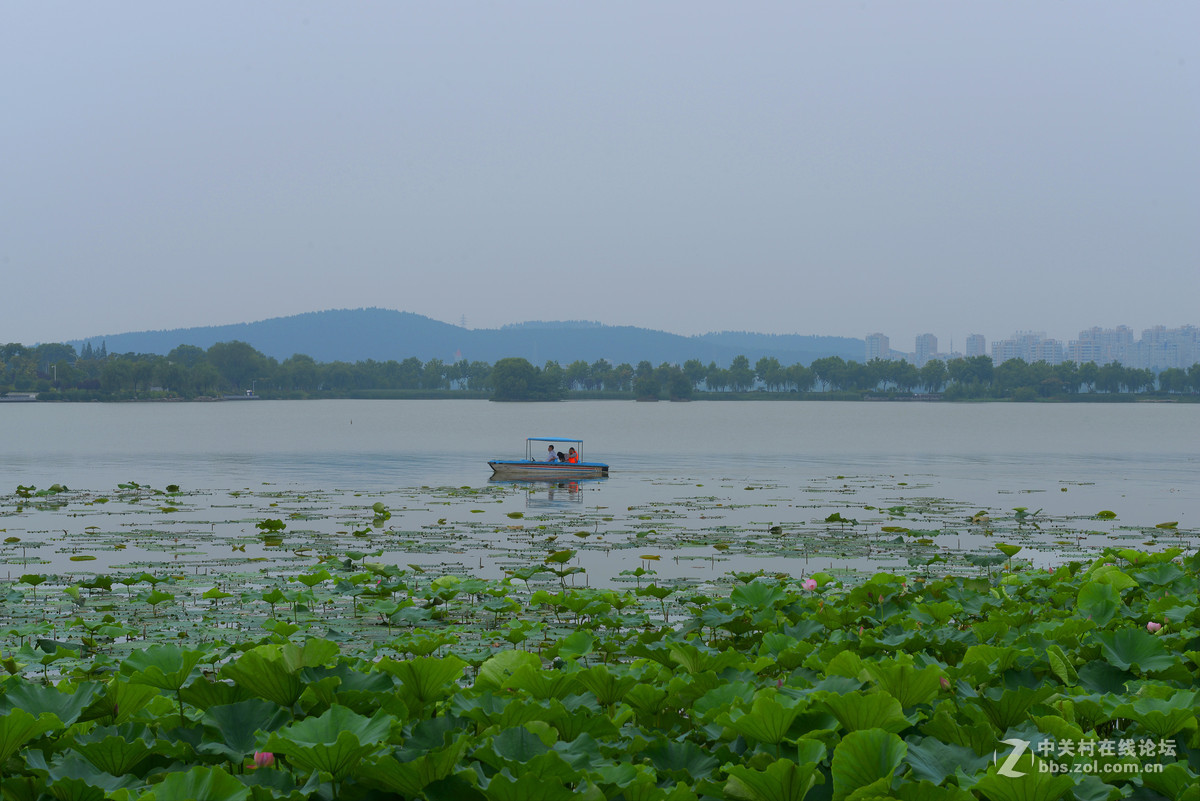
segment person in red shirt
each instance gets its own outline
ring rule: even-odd
[[[567,461],[570,463],[579,463],[579,457],[574,447],[570,447]]]

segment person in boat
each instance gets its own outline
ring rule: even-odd
[[[558,457],[555,450],[554,446],[552,444],[548,446],[548,455],[546,461],[549,462],[554,462],[558,461]]]
[[[575,448],[571,447],[568,454],[567,461],[570,463],[579,463],[579,457],[577,452]]]
[[[562,452],[557,452],[557,458],[559,462],[566,462],[567,460],[566,454]]]

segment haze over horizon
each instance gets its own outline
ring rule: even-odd
[[[0,67],[5,75],[0,171],[0,342],[52,342],[129,332],[233,324],[336,308],[390,307],[477,329],[540,320],[587,320],[691,335],[722,331],[861,337],[879,330],[901,351],[926,331],[959,348],[971,332],[993,341],[1029,329],[1066,341],[1090,327],[1200,324],[1200,69],[1194,46],[1200,6],[1178,0],[1149,5],[1027,2],[967,4],[662,4],[352,5],[216,2],[187,7],[132,0],[117,5],[9,4],[0,14]]]
[[[133,329],[126,331],[113,331],[79,337],[73,337],[68,340],[44,340],[48,342],[60,342],[85,340],[93,343],[106,337],[114,337],[125,334],[172,330],[197,327],[205,328],[257,323],[269,318],[253,320],[243,320],[210,325],[190,326],[171,326],[167,328],[149,329]],[[687,336],[700,336],[708,334],[743,331],[750,333],[774,333],[779,335],[796,334],[807,336],[828,336],[832,337],[845,336],[855,339],[864,339],[867,334],[876,332],[866,332],[860,336],[832,334],[821,332],[764,332],[747,329],[711,329],[693,334],[685,334],[660,328],[628,324],[638,328],[642,328]],[[464,320],[459,321],[443,320],[436,321],[451,325],[464,327],[471,330],[493,330],[511,326],[546,323],[575,323],[605,325],[614,325],[601,320],[529,320],[515,321],[494,326],[483,327],[470,325],[468,320],[463,326]],[[965,339],[944,340],[939,336],[939,351],[945,353],[955,350],[961,351],[965,343]],[[911,350],[915,343],[909,342],[898,342],[886,332],[879,332],[889,336],[892,349],[898,351]],[[995,340],[1004,339],[1017,331],[1013,331],[1008,335],[986,338],[989,348]],[[1077,337],[1073,335],[1067,337],[1057,337],[1064,343]],[[1134,330],[1135,339],[1141,336],[1141,328]],[[406,309],[393,310],[405,313],[420,314]],[[312,311],[314,312],[335,311],[330,309]],[[283,315],[280,317],[290,317],[295,315]],[[1099,326],[1109,328],[1116,326]],[[1045,329],[1034,329],[1041,332]],[[1168,328],[1177,326],[1166,325]],[[41,344],[39,343],[23,343],[27,344]],[[937,333],[922,331],[924,333]],[[419,315],[425,317],[429,315]]]

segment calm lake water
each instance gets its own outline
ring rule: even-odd
[[[1053,559],[1050,539],[1077,539],[1098,510],[1113,510],[1119,519],[1106,533],[1140,542],[1146,529],[1170,520],[1185,534],[1200,528],[1200,406],[1179,404],[966,404],[794,402],[695,402],[686,404],[580,401],[546,404],[504,404],[481,401],[251,401],[247,402],[110,404],[0,404],[0,495],[5,499],[0,526],[26,541],[42,540],[41,558],[60,568],[65,547],[43,533],[59,528],[67,541],[75,535],[63,509],[37,514],[14,508],[17,485],[45,488],[57,482],[77,492],[112,493],[119,483],[135,482],[159,489],[173,483],[196,494],[189,518],[217,531],[219,522],[210,508],[232,491],[342,494],[328,505],[351,509],[356,495],[383,497],[394,512],[390,528],[417,530],[443,519],[476,533],[462,546],[462,561],[485,563],[483,526],[515,528],[514,509],[552,529],[586,527],[598,538],[606,532],[609,557],[618,542],[632,542],[605,567],[588,566],[589,572],[614,573],[637,565],[643,543],[661,552],[675,541],[684,557],[704,560],[711,571],[760,567],[771,555],[750,550],[713,559],[712,541],[781,526],[811,541],[814,525],[836,510],[876,532],[888,521],[878,509],[936,507],[917,528],[946,529],[983,509],[998,519],[1020,506],[1054,520],[1040,559]],[[586,459],[609,462],[611,478],[567,488],[538,485],[499,489],[489,483],[488,458],[522,458],[526,435],[583,438]],[[492,490],[495,509],[468,509],[429,488]],[[822,555],[821,568],[866,565],[862,552],[839,557]],[[117,568],[129,554],[100,550],[96,564],[78,569]],[[704,542],[683,542],[696,531],[708,531]],[[426,547],[417,561],[440,558]],[[344,519],[327,527],[346,529]]]

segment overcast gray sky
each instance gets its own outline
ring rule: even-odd
[[[993,340],[1026,329],[1069,340],[1087,326],[1200,324],[1200,9],[1196,2],[602,2],[6,2],[0,10],[0,342],[36,343],[131,331],[236,323],[323,309],[380,305],[482,329],[526,320],[583,319],[690,334],[726,330],[855,336],[881,330],[902,350],[921,332],[936,333],[943,350],[977,332]]]

